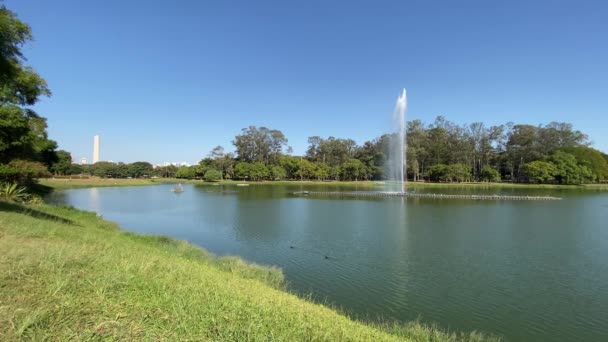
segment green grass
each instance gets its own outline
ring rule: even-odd
[[[155,185],[159,183],[157,179],[110,179],[98,178],[81,179],[55,179],[51,178],[47,179],[40,179],[38,184],[51,188],[60,190],[65,189],[79,188],[102,187],[134,186]],[[173,181],[177,181],[174,178]]]
[[[355,321],[326,306],[312,303],[287,292],[283,287],[283,275],[279,269],[251,264],[236,258],[217,258],[190,244],[165,237],[140,235],[121,231],[117,226],[98,217],[94,213],[47,205],[29,206],[0,202],[0,341],[23,340],[197,340],[242,341],[248,340],[309,341],[382,341],[405,340],[428,341],[481,341],[487,338],[478,334],[447,334],[419,323],[370,325]]]

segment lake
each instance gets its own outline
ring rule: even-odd
[[[357,318],[368,320],[378,319],[407,321],[418,319],[455,331],[477,330],[503,336],[510,341],[608,341],[608,192],[567,190],[440,189],[442,193],[528,194],[563,197],[563,201],[501,201],[445,200],[434,199],[305,197],[292,195],[294,191],[357,190],[355,186],[295,185],[253,185],[248,187],[201,185],[184,185],[185,193],[171,193],[172,185],[61,190],[50,195],[50,201],[97,212],[105,218],[118,223],[126,230],[142,233],[165,235],[189,241],[219,255],[236,255],[253,262],[279,266],[284,272],[290,290],[338,307]]]

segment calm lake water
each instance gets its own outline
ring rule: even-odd
[[[504,336],[508,341],[608,341],[608,192],[565,190],[449,190],[455,192],[501,193],[560,196],[562,201],[515,201],[509,202],[388,198],[384,199],[305,198],[292,195],[293,190],[356,190],[347,187],[256,185],[248,187],[184,185],[185,193],[176,194],[169,191],[174,185],[81,189],[57,192],[51,195],[51,201],[97,212],[127,230],[143,233],[166,235],[190,241],[218,255],[237,255],[254,262],[279,266],[283,269],[291,290],[304,294],[312,294],[314,299],[331,303],[360,318],[373,320],[377,318],[434,322],[444,329],[463,331],[478,330]]]

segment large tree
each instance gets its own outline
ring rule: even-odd
[[[234,171],[234,157],[232,153],[225,153],[223,147],[218,145],[209,153],[209,157],[214,161],[215,167],[221,172],[220,179],[224,179],[224,173],[228,178],[232,178]]]
[[[351,139],[347,139],[335,138],[331,136],[326,139],[324,139],[318,136],[308,137],[309,146],[305,156],[311,161],[325,163],[330,166],[337,166],[347,161],[351,158],[353,158],[357,150],[357,146],[355,141]]]
[[[57,152],[57,161],[52,164],[50,170],[55,174],[60,175],[64,175],[69,174],[72,168],[72,158],[70,153],[66,151],[61,150]]]
[[[24,44],[32,40],[32,36],[30,27],[18,19],[15,14],[2,5],[0,9],[0,157],[0,163],[6,163],[17,159],[37,161],[49,166],[58,160],[55,151],[57,144],[48,138],[46,130],[46,120],[30,108],[43,96],[50,96],[50,92],[45,81],[29,66],[25,65],[26,60],[21,51]]]
[[[408,174],[411,174],[414,181],[420,179],[421,175],[425,173],[425,168],[429,163],[429,152],[428,133],[424,124],[421,120],[415,120],[408,122],[407,133],[407,152],[406,156],[407,160]]]
[[[135,162],[128,165],[127,168],[127,172],[128,176],[136,178],[144,177],[148,177],[153,174],[153,167],[150,163],[141,161],[137,162]]]
[[[259,162],[265,165],[274,164],[278,161],[283,149],[286,145],[288,140],[281,131],[264,127],[249,126],[248,128],[243,128],[241,134],[236,136],[233,143],[236,148],[237,156],[239,160],[251,163]]]

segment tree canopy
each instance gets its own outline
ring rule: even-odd
[[[458,125],[439,115],[430,126],[419,120],[409,121],[407,128],[407,175],[409,179],[445,182],[463,182],[476,181],[493,182],[502,181],[577,184],[582,182],[605,181],[608,177],[608,165],[605,155],[590,147],[585,134],[573,128],[572,124],[555,122],[538,126],[508,123],[489,127],[480,122]],[[312,136],[308,140],[308,147],[304,156],[291,156],[282,151],[288,141],[280,130],[251,126],[244,129],[233,141],[236,151],[236,156],[225,152],[223,147],[217,146],[197,166],[197,176],[203,178],[208,169],[218,170],[223,178],[254,180],[289,179],[308,180],[381,180],[386,178],[385,170],[389,163],[390,147],[398,144],[399,134],[386,134],[359,145],[352,139],[344,138]]]

